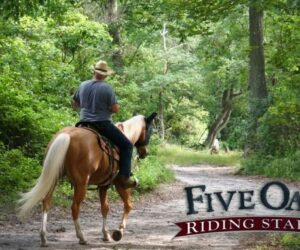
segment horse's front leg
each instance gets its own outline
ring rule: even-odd
[[[111,238],[108,227],[107,226],[107,217],[109,210],[108,199],[107,194],[108,186],[104,186],[106,187],[99,187],[99,195],[101,206],[101,211],[103,219],[103,224],[102,228],[103,236],[103,240],[108,242],[111,241]]]
[[[119,227],[119,230],[114,231],[113,235],[112,236],[115,241],[119,241],[122,238],[127,224],[128,216],[132,208],[131,199],[131,189],[123,189],[119,187],[116,187],[117,190],[123,201],[124,205],[124,211],[121,223]]]

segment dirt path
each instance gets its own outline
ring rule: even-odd
[[[233,199],[228,212],[224,212],[219,206],[215,206],[215,212],[207,213],[203,204],[197,204],[196,208],[200,211],[198,215],[187,216],[186,196],[183,187],[194,185],[206,185],[206,192],[212,192],[234,190],[253,190],[258,191],[269,180],[264,178],[243,177],[234,175],[232,168],[203,165],[186,167],[170,166],[176,173],[177,183],[163,186],[134,204],[134,208],[130,215],[129,222],[124,238],[120,242],[106,243],[102,242],[101,223],[101,218],[98,212],[98,204],[84,204],[81,215],[82,229],[88,242],[86,246],[78,245],[70,213],[53,208],[49,216],[48,231],[49,249],[221,249],[252,249],[255,244],[264,242],[270,233],[255,232],[233,233],[216,233],[192,236],[173,239],[179,228],[173,223],[203,218],[233,216],[241,215],[274,216],[285,215],[300,216],[294,212],[290,213],[283,211],[273,211],[267,210],[259,203],[258,198],[254,200],[256,205],[255,211],[238,211],[237,201]],[[13,218],[8,222],[0,222],[0,249],[39,249],[39,233],[41,221],[39,215],[35,215],[33,220],[22,224]],[[112,203],[109,224],[110,229],[115,229],[120,223],[122,203]],[[270,194],[272,200],[278,200],[281,193],[276,191]],[[288,183],[290,190],[299,190],[299,184]]]

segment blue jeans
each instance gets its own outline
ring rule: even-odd
[[[120,168],[119,175],[125,176],[126,177],[130,177],[131,173],[131,161],[133,149],[133,145],[132,144],[129,140],[112,122],[108,121],[100,121],[98,122],[93,122],[93,124],[95,124],[99,131],[101,135],[105,136],[107,138],[119,148],[120,152]]]

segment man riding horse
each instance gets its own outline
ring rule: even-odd
[[[130,179],[131,169],[131,161],[133,149],[133,145],[128,139],[112,122],[112,114],[119,112],[120,108],[115,94],[111,86],[104,81],[106,77],[112,74],[113,72],[107,65],[106,61],[98,61],[93,67],[93,79],[82,82],[78,90],[73,97],[73,106],[80,109],[80,120],[83,122],[87,122],[93,125],[98,131],[102,135],[106,137],[118,147],[120,151],[120,161],[119,165],[120,169],[117,178],[119,179],[118,183],[124,188],[131,188],[136,187],[137,183]]]
[[[99,130],[101,134],[108,138],[120,148],[120,162],[111,159],[111,155],[104,150],[99,145],[99,138],[95,132],[85,128],[69,126],[61,129],[56,134],[48,145],[46,154],[43,163],[42,172],[35,185],[31,190],[23,194],[20,200],[19,216],[23,217],[31,211],[36,204],[42,201],[42,225],[40,233],[41,243],[43,247],[48,245],[47,236],[47,220],[53,192],[59,179],[65,176],[72,184],[74,192],[71,208],[76,234],[80,244],[86,244],[87,242],[81,229],[79,217],[80,214],[81,204],[85,197],[87,189],[89,185],[96,185],[98,186],[103,222],[102,229],[104,241],[111,241],[110,231],[107,226],[107,217],[109,210],[108,197],[107,192],[110,184],[115,185],[116,189],[124,203],[122,219],[118,230],[113,231],[112,238],[117,241],[121,239],[124,233],[127,223],[129,213],[132,207],[131,202],[131,188],[137,185],[135,181],[130,180],[131,156],[134,145],[140,158],[144,158],[147,153],[147,147],[151,135],[152,127],[152,123],[157,114],[154,112],[149,116],[137,115],[121,123],[117,124],[118,128],[114,126],[111,120],[112,114],[118,112],[119,108],[114,92],[110,86],[103,81],[112,72],[104,61],[100,61],[94,65],[94,75],[93,79],[82,83],[74,96],[74,105],[81,108],[80,115],[82,121],[91,124]],[[114,179],[114,170],[119,167],[120,168],[118,176]]]

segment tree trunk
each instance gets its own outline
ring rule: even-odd
[[[159,129],[158,131],[161,139],[164,140],[165,138],[165,134],[164,117],[164,109],[162,97],[162,90],[159,94],[159,104],[158,115],[159,125]]]
[[[164,141],[165,137],[165,132],[164,117],[164,113],[163,94],[163,88],[161,88],[161,90],[159,93],[159,105],[158,109],[159,127],[159,134],[162,140],[163,139]],[[167,51],[167,41],[166,36],[168,32],[166,28],[166,24],[164,22],[163,29],[160,33],[162,37],[163,41],[163,49],[166,54]],[[165,61],[163,70],[163,74],[165,75],[167,74],[169,65],[168,64],[168,58],[165,58]]]
[[[228,89],[223,92],[222,101],[222,110],[212,125],[209,129],[208,135],[204,143],[205,148],[210,148],[212,145],[217,136],[221,131],[223,129],[224,129],[228,122],[230,118],[230,116],[232,112],[232,101],[235,95],[233,93],[233,88],[229,88],[231,89]]]
[[[249,38],[250,48],[249,78],[249,113],[250,111],[249,126],[247,140],[245,148],[245,153],[257,148],[259,143],[256,135],[258,126],[259,126],[258,121],[260,117],[262,117],[266,110],[267,106],[267,98],[268,96],[265,78],[265,64],[263,42],[263,11],[254,6],[249,6],[249,30],[250,34]]]
[[[109,33],[111,36],[113,40],[113,44],[117,46],[116,47],[112,54],[112,59],[115,69],[116,67],[117,72],[121,73],[123,69],[124,64],[122,55],[122,51],[121,46],[122,46],[121,31],[121,27],[120,22],[118,0],[108,0],[107,7],[108,16],[109,28]]]

